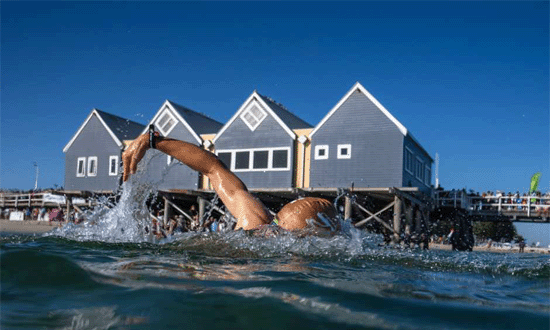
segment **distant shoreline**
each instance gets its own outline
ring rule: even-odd
[[[28,221],[30,220],[20,221],[0,220],[0,233],[9,234],[39,234],[44,233],[59,227],[59,222],[51,222],[51,224],[47,221]],[[484,245],[473,247],[473,251],[478,252],[510,253],[519,253],[519,247],[505,248],[494,247],[489,248]],[[525,253],[538,253],[545,254],[550,253],[548,248],[534,247],[525,246]],[[443,250],[452,250],[451,245],[435,243],[430,243],[430,249]]]
[[[519,249],[520,248],[516,247],[508,248],[491,246],[490,248],[485,245],[474,246],[473,251],[476,252],[482,252],[505,253],[519,253]],[[550,253],[548,248],[535,247],[531,247],[525,246],[524,253],[536,253],[545,254]],[[430,249],[445,250],[451,251],[452,247],[451,245],[435,243],[430,243]]]

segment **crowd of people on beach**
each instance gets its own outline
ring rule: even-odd
[[[222,232],[232,230],[235,225],[235,222],[222,216],[218,219],[210,215],[205,221],[200,222],[197,206],[192,204],[187,213],[190,218],[185,217],[182,215],[175,215],[165,220],[164,217],[164,210],[158,210],[151,214],[151,229],[147,226],[145,229],[158,237],[164,237],[179,232],[193,231],[196,232]],[[1,211],[0,218],[4,220],[9,220],[12,213],[17,212],[10,220],[32,221],[47,221],[51,225],[56,223],[62,225],[67,222],[71,222],[77,224],[82,223],[86,217],[84,213],[78,210],[72,210],[68,216],[68,218],[63,208],[55,208],[37,207],[33,208],[27,207],[21,210],[13,208],[6,208]]]
[[[30,208],[32,207],[27,207],[21,210],[14,208],[6,208],[2,210],[0,218],[4,220],[34,221],[48,221],[50,225],[53,223],[58,223],[60,224],[67,221],[67,218],[62,207],[54,208],[38,207]],[[79,223],[84,220],[83,213],[76,211],[72,211],[68,218],[69,221]]]

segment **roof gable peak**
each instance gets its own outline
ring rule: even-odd
[[[91,112],[72,138],[64,148],[62,152],[67,152],[68,150],[82,131],[86,126],[93,116],[96,116],[117,145],[117,146],[121,147],[123,146],[122,141],[120,141],[110,128],[102,117],[102,114],[109,114],[94,107]]]
[[[225,125],[221,129],[216,135],[213,140],[215,143],[219,138],[233,123],[236,119],[240,117],[242,113],[248,109],[249,105],[254,102],[258,104],[264,110],[287,132],[292,139],[296,139],[296,135],[281,118],[277,115],[275,110],[267,103],[272,102],[276,104],[278,103],[271,101],[266,97],[258,93],[256,89],[255,89],[237,111]]]
[[[321,121],[313,130],[310,134],[310,138],[316,133],[335,112],[352,96],[354,92],[359,91],[373,103],[389,120],[393,122],[403,135],[406,136],[408,131],[377,99],[371,94],[366,89],[358,80],[353,86],[328,113]]]

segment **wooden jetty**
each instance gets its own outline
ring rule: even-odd
[[[430,227],[429,219],[433,205],[431,197],[422,193],[417,187],[387,187],[385,188],[350,188],[346,189],[334,188],[322,188],[250,189],[250,191],[272,210],[275,212],[288,202],[303,197],[322,197],[332,201],[339,208],[345,219],[351,219],[354,226],[358,228],[371,227],[377,227],[391,242],[398,243],[409,238],[414,242],[427,241]],[[158,192],[164,201],[164,209],[165,219],[172,217],[176,212],[189,219],[191,215],[186,211],[191,203],[198,204],[199,219],[203,219],[206,209],[214,207],[216,212],[222,214],[226,212],[210,202],[216,193],[211,190],[166,190]]]
[[[483,196],[472,194],[468,194],[463,190],[452,190],[450,191],[435,191],[433,195],[434,202],[437,207],[443,209],[454,209],[462,211],[472,221],[501,221],[524,222],[550,222],[550,196],[509,196],[505,195]]]
[[[451,221],[463,245],[460,249],[469,250],[473,245],[472,221],[512,221],[549,222],[550,197],[523,196],[513,199],[509,196],[480,196],[469,194],[462,190],[435,190],[430,196],[415,187],[381,187],[377,188],[263,188],[249,190],[275,213],[287,203],[301,197],[322,197],[332,201],[345,219],[351,219],[353,225],[358,228],[366,228],[384,234],[387,243],[423,244],[427,247],[431,227],[434,221],[443,219]],[[63,206],[60,201],[48,200],[47,196],[56,195],[65,199],[63,205],[68,214],[84,205],[90,207],[96,205],[98,196],[107,196],[115,202],[116,196],[113,191],[99,191],[94,193],[83,191],[53,191],[38,193],[16,194],[0,193],[0,207],[18,209],[40,207],[52,208]],[[220,216],[227,213],[223,206],[215,203],[216,192],[212,190],[193,190],[171,189],[158,191],[157,197],[162,201],[165,220],[180,215],[193,222],[193,216],[189,211],[191,205],[197,205],[198,218],[204,220],[207,213]],[[80,198],[80,203],[76,206],[73,198]]]

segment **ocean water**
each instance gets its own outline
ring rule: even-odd
[[[381,245],[383,238],[353,228],[344,221],[342,231],[332,237],[298,237],[287,232],[274,237],[260,237],[242,231],[222,233],[182,233],[160,241],[144,233],[147,216],[144,202],[152,184],[134,180],[127,183],[118,204],[98,208],[88,215],[89,221],[80,226],[70,225],[43,235],[0,235],[1,329],[354,329],[550,329],[550,255],[528,253],[512,254],[388,248]]]
[[[59,236],[28,236],[6,235],[0,237],[1,311],[1,329],[485,329],[550,329],[550,263],[548,255],[408,250],[401,250],[379,247],[380,237],[360,233],[355,236],[338,235],[330,239],[313,237],[299,238],[289,235],[272,238],[254,237],[243,232],[225,233],[184,234],[164,242],[121,243],[96,241],[80,241]]]

